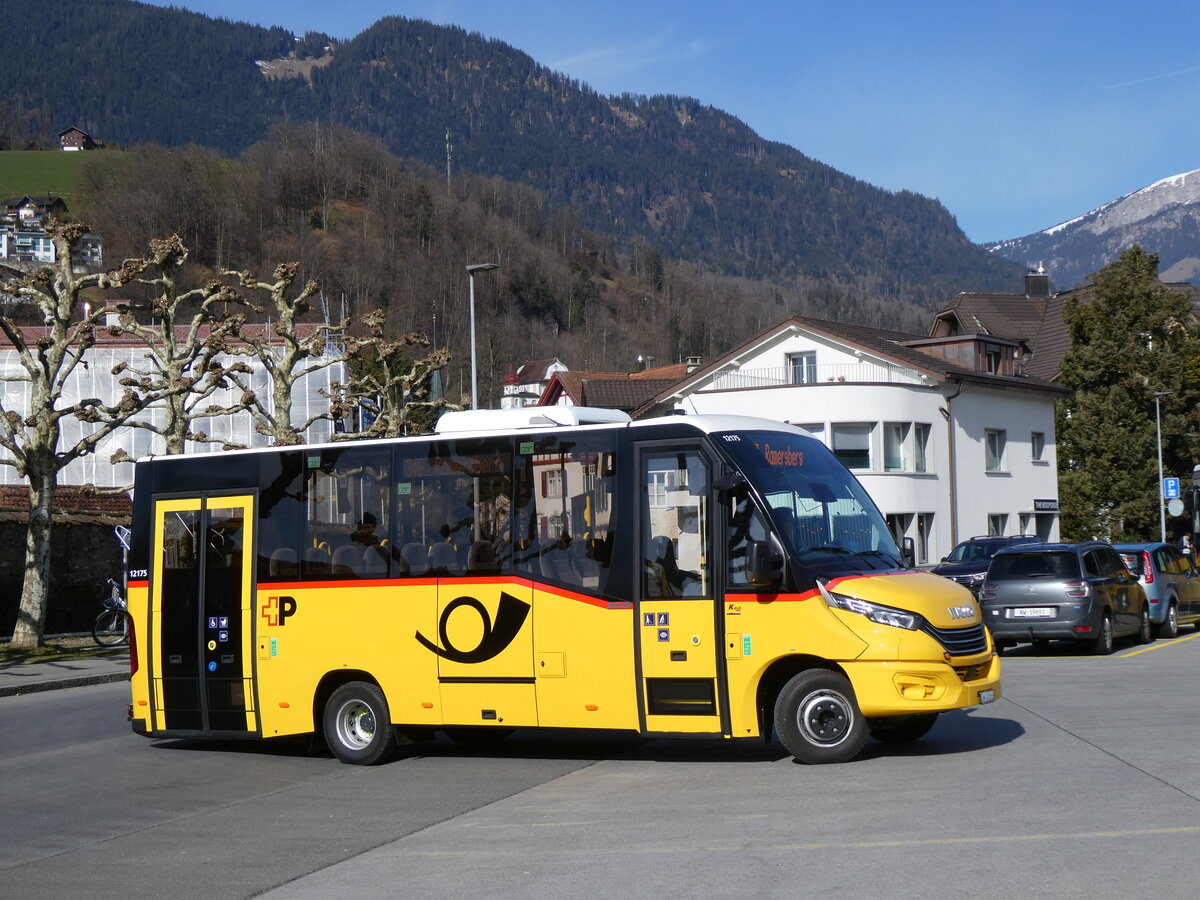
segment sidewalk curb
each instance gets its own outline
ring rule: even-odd
[[[25,684],[0,685],[0,697],[5,697],[37,693],[54,690],[124,681],[130,681],[130,674],[122,672],[75,676],[57,679],[33,681]]]

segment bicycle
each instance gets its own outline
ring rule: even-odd
[[[115,647],[127,643],[129,639],[129,619],[126,599],[122,596],[120,584],[113,579],[108,578],[109,593],[102,601],[104,608],[95,621],[92,633],[94,641],[101,647]]]

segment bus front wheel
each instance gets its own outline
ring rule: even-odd
[[[344,763],[360,765],[375,765],[386,761],[395,753],[397,742],[386,699],[378,686],[365,682],[349,682],[335,690],[326,704],[323,719],[324,736],[331,752]]]
[[[798,761],[808,764],[839,763],[851,760],[861,751],[869,736],[868,724],[858,707],[852,687],[848,679],[840,673],[824,669],[810,669],[793,676],[784,686],[776,700],[774,714],[775,730],[784,746]]]

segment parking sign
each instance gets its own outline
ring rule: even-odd
[[[1180,479],[1176,477],[1168,477],[1163,479],[1162,489],[1164,499],[1169,499],[1181,497],[1180,490]]]

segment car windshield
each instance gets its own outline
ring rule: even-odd
[[[1063,551],[1052,552],[998,554],[993,558],[988,574],[988,581],[1037,579],[1056,580],[1070,580],[1080,578],[1079,564],[1074,553]]]
[[[990,558],[1000,546],[1000,542],[986,541],[972,541],[959,544],[946,559],[952,562],[964,562],[983,561]]]
[[[779,534],[800,565],[822,572],[889,569],[904,565],[902,556],[883,518],[864,489],[823,444],[812,438],[780,432],[751,431],[718,433],[716,443],[729,454],[766,503]]]

